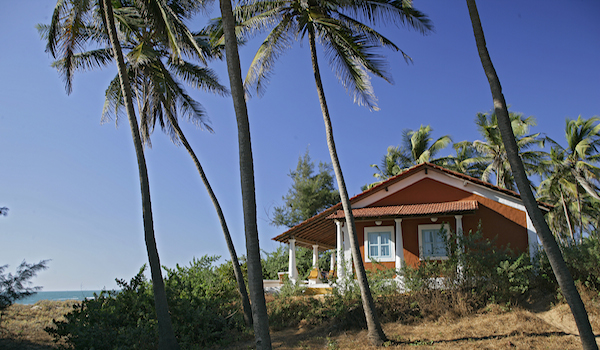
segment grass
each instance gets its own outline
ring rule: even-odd
[[[385,323],[383,326],[389,340],[384,346],[396,349],[435,349],[439,350],[456,349],[580,349],[581,345],[568,306],[560,303],[550,308],[545,305],[536,305],[530,309],[520,308],[507,308],[496,305],[491,305],[477,312],[466,315],[448,313],[435,318],[424,318]],[[0,350],[50,350],[56,347],[51,338],[43,329],[48,326],[52,326],[52,319],[59,319],[73,308],[74,301],[66,302],[41,301],[33,305],[14,305],[5,310],[0,325]],[[345,330],[333,324],[314,326],[301,323],[299,326],[272,331],[273,348],[282,350],[301,349],[358,349],[363,350],[376,349],[366,342],[366,330],[356,328]],[[593,328],[600,331],[600,304],[590,298],[584,298]],[[252,349],[253,340],[249,338],[232,345],[227,349]]]
[[[44,328],[53,326],[53,319],[62,320],[65,314],[71,311],[73,306],[78,301],[54,301],[42,300],[32,305],[27,305],[15,304],[11,306],[3,312],[0,322],[0,349],[7,350],[17,349],[22,350],[40,350],[53,349],[55,345],[51,336],[44,331]]]

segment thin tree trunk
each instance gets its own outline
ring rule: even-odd
[[[333,134],[332,126],[323,88],[317,58],[315,36],[314,31],[310,27],[309,32],[310,50],[313,70],[326,130],[327,142],[332,162],[338,185],[339,192],[349,234],[351,248],[354,265],[361,294],[362,302],[367,324],[369,341],[374,345],[381,346],[387,339],[380,324],[377,313],[369,286],[364,266],[359,247],[354,217],[351,211],[351,207],[346,187],[336,149]]]
[[[555,240],[533,195],[521,160],[518,154],[518,149],[512,129],[506,104],[498,77],[492,64],[486,45],[484,35],[476,5],[475,0],[466,0],[472,24],[477,47],[484,71],[488,79],[493,99],[495,112],[498,118],[498,122],[503,141],[519,192],[529,215],[543,246],[563,294],[570,307],[577,325],[582,343],[584,349],[598,349],[585,307],[575,286],[571,275],[566,265],[559,247]]]
[[[167,113],[168,117],[178,136],[186,149],[192,158],[195,164],[204,185],[205,185],[219,218],[228,249],[230,254],[238,289],[242,302],[245,323],[247,327],[252,327],[252,313],[247,291],[243,276],[238,259],[225,218],[220,205],[214,192],[208,180],[198,159],[174,117],[171,113]]]
[[[231,0],[220,0],[220,5],[225,42],[226,60],[232,98],[237,121],[242,197],[248,268],[248,281],[252,305],[253,323],[257,350],[271,349],[271,342],[262,275],[257,222],[253,161],[251,145],[250,129],[242,79],[235,29],[235,23],[232,10]]]
[[[575,239],[575,237],[573,237],[573,242],[576,246],[579,243],[582,237],[583,233],[583,225],[582,212],[581,199],[577,184],[576,185],[576,190],[578,209],[579,213],[579,217],[580,223],[579,221],[580,226],[579,233],[579,239]]]
[[[561,194],[561,200],[564,212],[568,226],[570,235],[573,240],[574,240],[574,233],[569,215],[568,209],[566,205],[566,203],[564,199],[564,195],[562,191],[563,190],[560,190]]]
[[[144,153],[139,132],[139,128],[133,105],[131,86],[128,77],[124,59],[117,36],[111,0],[103,0],[104,10],[108,32],[113,51],[118,68],[118,74],[120,78],[122,92],[125,97],[125,102],[136,154],[139,172],[142,199],[143,219],[146,246],[150,266],[158,325],[159,341],[159,349],[170,350],[179,348],[172,326],[161,268],[154,232],[149,183]]]

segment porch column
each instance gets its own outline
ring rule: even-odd
[[[395,269],[401,269],[404,263],[403,244],[402,226],[401,225],[402,219],[395,219],[395,226],[396,224],[395,231]]]
[[[344,245],[343,240],[342,225],[342,221],[336,220],[336,231],[337,253],[337,277],[342,279],[345,275],[345,267],[343,261]]]
[[[296,282],[298,278],[298,273],[296,265],[296,257],[295,240],[296,239],[293,238],[289,239],[289,256],[288,273],[288,277],[292,283],[296,283]]]
[[[318,245],[312,245],[313,249],[313,268],[318,268]]]
[[[461,245],[460,244],[460,238],[464,237],[463,236],[462,215],[455,215],[456,224],[457,244]],[[461,251],[463,251],[463,247],[460,247]]]
[[[350,239],[348,229],[348,223],[345,223],[344,227],[342,229],[344,236],[344,259],[345,263],[349,265],[350,271],[350,275],[352,272],[352,268],[353,264],[352,259],[352,254],[351,250]]]
[[[539,251],[539,243],[537,235],[535,228],[532,223],[531,219],[528,213],[526,213],[527,226],[528,240],[529,245],[530,261],[533,263],[537,262],[536,261],[536,257]]]
[[[333,272],[335,268],[336,258],[336,250],[334,250],[331,252],[330,267],[330,272]]]

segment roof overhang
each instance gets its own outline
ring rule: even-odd
[[[387,218],[401,218],[418,217],[436,215],[456,215],[474,213],[478,208],[478,202],[474,200],[468,201],[460,201],[436,203],[401,205],[358,208],[352,210],[353,215],[356,219]],[[341,219],[345,218],[343,210],[337,210],[336,212],[328,216],[327,219]]]

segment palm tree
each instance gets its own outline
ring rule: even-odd
[[[140,7],[127,6],[127,16],[120,16],[122,23],[122,46],[129,48],[127,71],[136,97],[141,118],[141,136],[144,143],[150,145],[150,135],[158,121],[162,129],[170,135],[174,143],[182,142],[193,160],[218,214],[230,255],[243,306],[245,322],[249,327],[252,323],[252,318],[249,300],[240,266],[222,210],[199,161],[180,128],[177,121],[178,110],[196,124],[211,130],[204,122],[205,114],[201,106],[189,96],[174,75],[184,80],[195,87],[223,95],[227,93],[226,89],[219,84],[215,74],[210,69],[193,64],[182,59],[181,54],[197,58],[204,63],[211,52],[205,52],[209,48],[209,44],[197,39],[183,24],[180,17],[188,17],[195,11],[194,7],[182,8],[178,2],[172,2],[165,7],[173,15],[168,19],[173,22],[165,33],[157,23],[142,19],[141,13],[151,13],[150,6],[139,3]],[[64,58],[53,63],[59,71],[70,71],[84,67],[104,66],[110,63],[105,57],[110,57],[110,47],[75,54],[68,63]],[[113,112],[117,118],[125,103],[117,76],[110,84],[106,92],[105,107],[103,111],[103,121]],[[94,33],[96,39],[106,39],[104,33],[98,32]],[[172,52],[171,47],[177,48],[177,52]]]
[[[132,86],[137,98],[141,119],[142,140],[150,145],[150,136],[157,122],[176,144],[181,142],[191,157],[208,192],[218,216],[230,255],[238,288],[242,303],[246,325],[252,326],[251,308],[244,280],[237,256],[225,218],[217,198],[196,155],[179,126],[177,119],[178,114],[182,114],[200,126],[206,126],[203,120],[205,114],[201,106],[189,96],[174,75],[196,87],[225,96],[227,90],[218,81],[212,70],[195,65],[180,58],[176,60],[164,57],[169,49],[164,45],[165,39],[157,41],[159,34],[151,28],[141,27],[131,23],[124,28],[129,29],[125,36],[131,49],[128,56],[128,73],[132,80]],[[123,99],[117,88],[117,81],[113,80],[106,92],[106,99],[103,117],[112,110],[118,112],[123,105]],[[208,48],[206,43],[199,42],[194,45],[188,42],[188,36],[183,36],[177,44],[185,52],[204,62],[206,52],[197,52],[196,47]]]
[[[386,154],[382,159],[380,165],[374,164],[370,165],[378,171],[372,175],[379,180],[374,183],[367,186],[366,188],[369,188],[394,176],[399,174],[404,169],[399,163],[399,159],[403,156],[399,146],[389,146]]]
[[[252,302],[252,310],[255,338],[257,349],[271,349],[271,342],[264,290],[262,279],[262,271],[258,236],[253,162],[250,133],[247,108],[244,93],[236,34],[236,25],[232,8],[231,0],[220,0],[220,7],[223,25],[222,24],[228,74],[230,82],[230,89],[237,121],[243,212],[244,210],[244,223],[246,238],[249,289]]]
[[[80,47],[96,33],[101,31],[90,31],[90,25],[101,26],[103,32],[107,32],[112,50],[113,57],[117,63],[121,92],[124,96],[126,109],[133,140],[138,166],[142,199],[143,218],[146,246],[150,266],[158,324],[159,342],[159,349],[180,349],[177,341],[171,323],[154,231],[148,177],[144,153],[133,103],[131,87],[115,25],[115,16],[111,1],[70,0],[72,1],[58,1],[53,14],[51,24],[48,29],[48,38],[47,49],[56,59],[58,46],[61,50],[60,55],[67,62],[72,62],[73,56]],[[61,71],[65,77],[67,92],[71,93],[72,70]],[[86,22],[86,17],[90,15],[97,20],[97,24]],[[110,56],[104,55],[99,60],[107,60]],[[127,16],[127,11],[118,14]]]
[[[569,147],[563,151],[567,152],[564,165],[568,168],[579,184],[588,194],[598,200],[600,200],[597,183],[600,179],[600,170],[596,165],[600,160],[600,155],[598,152],[600,145],[600,130],[599,117],[592,117],[588,119],[582,119],[580,115],[577,120],[566,119],[566,139]],[[557,143],[551,140],[552,143],[559,147]]]
[[[500,187],[512,190],[516,190],[515,182],[508,159],[507,154],[499,129],[498,119],[496,113],[477,113],[476,122],[478,129],[484,140],[477,140],[473,142],[473,147],[481,154],[480,163],[487,164],[481,176],[482,181],[491,182],[492,176],[495,176],[495,184]],[[513,133],[516,136],[519,155],[523,162],[526,171],[529,176],[540,172],[542,162],[545,158],[546,154],[542,151],[530,150],[534,146],[544,147],[544,140],[540,137],[540,133],[532,134],[528,134],[530,127],[536,125],[535,119],[531,116],[526,118],[521,114],[509,112],[509,116]]]
[[[573,226],[574,214],[577,210],[572,206],[576,202],[574,193],[577,191],[577,186],[571,177],[569,172],[562,166],[565,158],[565,152],[558,147],[552,147],[550,151],[548,163],[545,168],[543,181],[541,181],[537,191],[539,200],[554,204],[554,208],[546,215],[548,223],[557,238],[564,244],[569,244],[576,241],[575,236],[575,231]],[[563,236],[564,231],[569,233],[569,238]]]
[[[570,200],[578,205],[573,211],[578,213],[579,235],[577,240],[572,226],[569,221],[569,231],[573,242],[581,242],[584,229],[595,215],[590,202],[586,197],[591,196],[595,201],[599,200],[597,183],[600,178],[600,170],[596,165],[600,157],[598,153],[598,146],[600,142],[600,125],[594,125],[600,120],[597,116],[586,120],[579,116],[577,120],[566,119],[565,134],[568,146],[564,148],[551,138],[546,138],[553,144],[550,160],[545,171],[546,179],[540,183],[540,187],[551,200],[560,197],[562,206],[565,212],[565,220],[570,219],[566,213],[568,209],[564,199],[565,193],[571,193]],[[560,196],[556,196],[557,190]],[[555,193],[550,193],[553,189]],[[550,194],[555,194],[554,198]]]
[[[402,171],[412,166],[427,162],[438,164],[443,163],[445,158],[434,158],[435,155],[450,144],[452,140],[450,135],[445,135],[435,140],[431,137],[432,129],[430,125],[425,126],[421,125],[419,129],[415,130],[407,129],[403,131],[401,146],[392,147],[388,147],[387,153],[384,157],[381,164],[381,168],[376,165],[370,165],[377,169],[378,173],[373,176],[379,179],[385,180],[400,173]]]
[[[274,25],[259,49],[252,62],[246,78],[246,85],[249,91],[253,86],[260,95],[264,88],[275,61],[282,52],[289,48],[292,41],[308,35],[309,46],[313,71],[326,131],[327,142],[338,186],[348,228],[351,248],[368,328],[368,337],[374,344],[381,344],[386,339],[376,314],[359,248],[354,220],[334,141],[331,119],[326,101],[317,57],[316,44],[317,38],[323,46],[338,79],[359,105],[364,105],[373,110],[377,110],[376,99],[367,73],[371,73],[391,82],[391,77],[385,72],[382,58],[372,53],[375,48],[388,47],[401,52],[405,58],[409,59],[395,44],[361,21],[373,24],[390,20],[405,24],[424,33],[431,30],[432,26],[426,16],[413,8],[410,3],[385,0],[348,1],[342,0],[274,0],[264,0],[241,6],[237,11],[238,19],[246,33]]]
[[[506,102],[503,95],[501,86],[487,49],[484,35],[476,5],[475,0],[466,0],[473,28],[476,44],[483,68],[489,83],[493,99],[495,112],[498,117],[498,123],[512,171],[522,199],[546,253],[563,294],[571,309],[579,331],[582,343],[584,349],[598,349],[585,307],[575,286],[571,275],[566,265],[559,247],[554,238],[532,193],[525,169],[519,157],[519,149],[513,132]]]
[[[484,159],[471,142],[465,140],[452,145],[457,155],[450,155],[445,157],[441,165],[445,168],[477,178],[481,178],[481,177],[486,166],[483,165]]]

